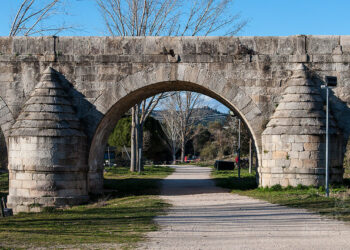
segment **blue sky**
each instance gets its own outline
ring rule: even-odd
[[[233,12],[240,12],[243,18],[249,20],[248,24],[245,28],[239,35],[252,36],[264,36],[268,35],[279,36],[302,34],[333,35],[350,34],[350,19],[349,15],[350,7],[350,0],[235,0]],[[75,34],[69,33],[60,35],[86,35],[97,36],[104,35],[104,31],[103,22],[93,0],[70,0],[68,9],[71,15],[65,17],[67,24],[71,23],[78,24],[80,28]],[[0,19],[0,36],[7,36],[10,25],[10,17],[14,16],[16,8],[22,0],[1,0]]]
[[[236,0],[232,12],[235,13],[239,12],[243,19],[249,20],[248,25],[237,35],[248,36],[283,36],[301,34],[328,35],[350,35],[350,0]],[[67,8],[70,14],[64,17],[67,24],[73,23],[74,25],[78,25],[78,30],[73,32],[60,33],[60,35],[69,35],[98,36],[105,35],[104,30],[103,22],[94,0],[70,0]],[[7,36],[11,25],[10,18],[15,15],[17,7],[22,0],[1,0],[0,19],[0,36]],[[212,104],[216,106],[220,111],[226,112],[228,110],[213,100]]]

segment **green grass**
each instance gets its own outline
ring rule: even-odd
[[[202,161],[198,162],[194,162],[182,163],[178,163],[175,165],[190,165],[202,167],[212,167],[214,163],[214,161]]]
[[[255,175],[255,171],[251,174],[248,173],[250,172],[246,169],[241,169],[241,174],[239,179],[238,176],[238,171],[235,169],[234,171],[230,170],[217,170],[213,168],[212,176],[214,179],[216,183],[216,185],[222,187],[234,190],[248,190],[257,188],[256,178]]]
[[[2,197],[6,197],[8,193],[8,177],[9,177],[8,173],[0,173],[0,198]]]
[[[163,214],[168,205],[153,194],[159,193],[160,185],[160,180],[172,172],[173,170],[167,167],[160,167],[152,166],[145,168],[145,172],[141,175],[129,172],[126,168],[111,169],[106,174],[105,187],[109,189],[109,193],[94,203],[61,210],[54,210],[38,213],[22,213],[12,217],[0,218],[0,248],[19,248],[38,247],[61,246],[74,246],[80,244],[96,244],[113,243],[120,244],[124,248],[134,248],[135,244],[143,239],[145,233],[151,231],[157,230],[157,225],[153,222],[153,218],[157,215]],[[1,180],[5,180],[6,176],[1,174],[0,182],[1,185],[0,190],[5,190],[7,182]],[[106,248],[101,245],[100,247],[96,248]]]
[[[146,194],[151,195],[158,195],[160,190],[160,181],[175,170],[169,167],[159,166],[145,166],[144,172],[140,173],[135,172],[133,173],[129,171],[129,168],[124,167],[110,168],[106,168],[104,187],[107,193],[113,196],[123,197],[127,196],[136,195],[142,195]]]
[[[213,171],[212,175],[215,180],[217,185],[226,188],[231,189],[233,193],[263,200],[273,203],[292,207],[308,209],[334,219],[338,219],[346,221],[350,221],[350,179],[345,179],[343,185],[335,185],[330,188],[330,198],[325,197],[324,187],[317,188],[313,187],[299,186],[294,188],[292,187],[283,188],[279,185],[272,186],[271,188],[258,188],[255,183],[255,173],[249,174],[247,169],[242,169],[241,175],[242,179],[238,180],[237,171],[232,175],[232,171]]]

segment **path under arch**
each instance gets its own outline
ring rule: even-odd
[[[173,205],[167,215],[157,217],[156,221],[162,227],[160,231],[148,233],[148,241],[139,246],[140,249],[294,249],[349,249],[350,243],[350,224],[328,219],[302,209],[289,208],[250,198],[229,193],[224,189],[218,188],[210,178],[210,168],[206,168],[191,166],[173,166],[177,170],[164,180],[161,197]]]

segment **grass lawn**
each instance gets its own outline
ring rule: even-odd
[[[8,193],[8,177],[9,177],[8,173],[0,173],[0,198],[2,197],[6,197]]]
[[[60,246],[79,247],[78,244],[93,244],[88,247],[103,249],[112,247],[133,248],[137,242],[143,239],[145,233],[151,231],[158,230],[153,221],[154,216],[162,214],[168,205],[161,200],[155,195],[159,193],[160,187],[160,180],[170,174],[173,170],[167,167],[150,166],[145,168],[145,172],[141,175],[129,172],[126,168],[109,169],[105,177],[105,186],[108,190],[107,195],[101,197],[95,202],[90,204],[72,207],[68,209],[42,212],[40,213],[22,213],[12,217],[0,218],[0,248],[14,248],[43,247]],[[7,182],[1,180],[8,178],[4,175],[0,176],[0,192],[6,193]],[[113,243],[119,245],[103,245]]]
[[[311,187],[299,186],[295,188],[290,187],[282,188],[278,185],[268,188],[258,188],[255,182],[255,173],[249,174],[247,169],[241,169],[241,179],[238,178],[236,169],[233,174],[232,171],[219,171],[213,170],[212,176],[215,180],[217,185],[226,188],[231,189],[233,193],[263,200],[273,203],[292,207],[308,209],[329,217],[346,221],[350,221],[350,179],[345,179],[343,185],[332,186],[330,190],[331,192],[329,198],[325,197],[324,187],[319,188]]]

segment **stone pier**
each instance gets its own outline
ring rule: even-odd
[[[331,167],[331,182],[341,181],[343,156],[350,133],[350,36],[309,36],[299,35],[286,37],[83,37],[0,37],[0,136],[0,155],[9,155],[0,162],[7,162],[10,175],[9,205],[16,211],[38,211],[47,206],[65,206],[87,202],[90,194],[99,194],[103,192],[103,156],[108,137],[120,117],[134,105],[145,98],[166,91],[195,91],[214,98],[232,110],[248,128],[258,155],[259,186],[283,185],[322,185],[324,181],[325,163],[325,92],[321,87],[325,75],[337,76],[339,85],[331,91],[330,99],[331,125],[330,163]]]

